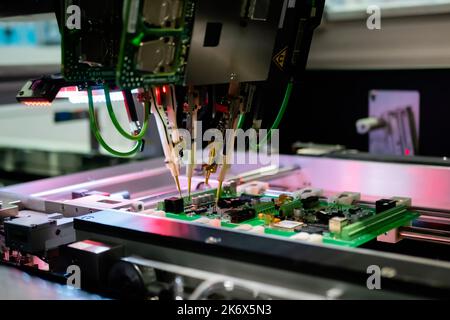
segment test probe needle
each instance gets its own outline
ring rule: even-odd
[[[218,184],[216,194],[216,199],[215,203],[216,207],[217,207],[220,197],[222,189],[223,182],[225,179],[225,177],[229,167],[230,166],[226,164],[226,160],[224,160],[224,163],[220,171],[218,179]]]
[[[180,197],[181,198],[182,198],[182,194],[179,180],[179,177],[175,175],[174,177],[175,181]]]
[[[173,161],[172,160],[170,156],[165,158],[169,160],[167,161],[166,159],[166,166],[169,170],[175,182],[177,189],[179,193],[180,197],[182,197],[182,195],[179,178],[179,172],[177,164]]]
[[[224,162],[220,170],[218,178],[218,184],[216,198],[216,208],[221,194],[223,181],[225,180],[226,175],[228,171],[231,166],[230,164],[233,163],[234,150],[236,135],[236,129],[238,126],[239,120],[235,119],[233,122],[232,130],[233,128],[233,134],[230,141],[229,140],[230,145],[230,149],[229,147],[230,152],[225,154],[223,158],[223,162]]]
[[[152,106],[152,110],[155,115],[156,122],[158,129],[162,146],[166,161],[166,166],[169,170],[175,182],[178,191],[181,198],[182,196],[181,189],[179,179],[179,171],[177,163],[174,159],[174,153],[173,146],[169,143],[169,139],[167,131],[165,126],[163,122],[163,117],[158,109],[155,102]]]
[[[209,166],[210,166],[214,165],[212,163],[216,155],[216,153],[215,146],[213,145],[210,150],[209,153],[209,161],[208,159]],[[208,185],[209,179],[212,172],[212,169],[209,168],[206,172],[205,177],[205,185]]]
[[[223,181],[225,180],[226,173],[230,167],[230,164],[233,163],[233,157],[234,149],[236,134],[236,129],[239,121],[236,114],[236,118],[232,117],[231,129],[233,130],[233,134],[230,141],[226,142],[230,144],[230,148],[226,147],[231,152],[226,152],[223,158],[223,164],[220,170],[218,178],[218,184],[216,198],[216,208],[221,194]],[[240,88],[236,73],[232,73],[231,76],[228,91],[228,97],[231,97],[233,100],[230,106],[230,114],[234,114],[233,110],[237,110],[241,109],[239,105],[243,101],[239,97]]]
[[[192,139],[191,146],[190,159],[189,164],[188,164],[186,169],[186,173],[188,184],[188,192],[189,200],[191,197],[191,186],[193,173],[195,164],[196,152],[196,142],[195,138],[197,135],[197,111],[196,109],[192,112],[191,121],[192,133],[192,137],[194,137],[194,139]]]
[[[227,153],[223,158],[223,164],[220,170],[218,177],[218,184],[216,198],[216,208],[221,194],[223,181],[224,181],[228,170],[231,167],[230,164],[233,161],[232,156],[233,158],[234,147],[236,135],[235,128],[236,130],[236,125],[234,125],[233,128],[234,132],[232,138],[230,142],[231,147],[230,150],[231,152]]]
[[[172,149],[170,145],[166,144],[166,147],[163,146],[163,149],[167,149],[171,150],[166,153],[167,152],[164,152],[166,156],[166,166],[169,170],[175,182],[178,191],[180,195],[182,198],[182,194],[179,179],[179,171],[178,166],[174,160],[173,162],[172,153]]]
[[[187,165],[187,169],[186,173],[188,186],[188,192],[189,200],[191,197],[191,191],[192,179],[194,168],[194,162],[191,162],[193,163]],[[191,159],[193,159],[192,157]]]

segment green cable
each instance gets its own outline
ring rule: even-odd
[[[140,139],[133,148],[133,149],[127,152],[122,152],[112,149],[103,139],[99,131],[97,123],[95,116],[94,106],[92,94],[92,90],[90,86],[88,86],[87,91],[88,92],[89,110],[90,126],[93,133],[100,145],[106,150],[113,155],[119,157],[129,157],[134,155],[141,150],[143,143]]]
[[[150,108],[149,107],[149,103],[147,102],[144,103],[145,108],[144,111],[144,121],[143,126],[140,131],[138,135],[133,135],[125,131],[117,119],[114,112],[110,97],[109,87],[105,83],[104,87],[104,91],[107,108],[109,115],[114,126],[123,137],[127,139],[135,141],[142,140],[145,136],[147,132],[148,128]]]
[[[237,127],[237,129],[241,129],[243,126],[245,118],[245,113],[240,113],[238,120]]]
[[[266,135],[259,143],[256,147],[256,149],[259,149],[261,145],[267,142],[267,141],[271,136],[273,130],[278,128],[279,125],[283,117],[289,103],[289,102],[293,87],[293,82],[290,81],[287,86],[284,98],[281,106],[276,118],[269,131]]]

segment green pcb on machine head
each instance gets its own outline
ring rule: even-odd
[[[183,84],[187,59],[191,38],[194,16],[194,0],[125,0],[124,5],[124,21],[121,40],[119,58],[116,77],[117,82],[120,87],[130,89],[168,83]]]
[[[66,81],[75,83],[92,82],[115,81],[116,69],[121,41],[123,0],[64,0],[64,4],[62,21],[64,21],[64,26],[61,31],[62,39],[62,66],[61,71]]]

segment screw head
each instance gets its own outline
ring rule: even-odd
[[[217,244],[221,242],[222,241],[221,238],[218,238],[216,237],[211,236],[209,237],[205,240],[205,243],[210,244]]]

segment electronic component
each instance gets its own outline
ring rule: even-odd
[[[313,223],[317,222],[318,218],[316,217],[317,211],[313,209],[306,209],[308,210],[301,209],[300,212],[299,220],[306,223]]]
[[[175,57],[175,45],[174,41],[172,37],[167,37],[141,43],[137,55],[136,64],[136,68],[141,71],[152,73],[164,73],[173,72],[173,64]]]
[[[348,210],[344,213],[347,218],[352,222],[355,222],[363,219],[367,217],[371,216],[375,214],[376,213],[370,210],[364,209],[363,208],[358,206],[359,207],[348,208]]]
[[[184,204],[185,213],[192,212],[195,210],[201,209],[206,206],[209,207],[211,203],[214,203],[215,197],[215,189],[211,189],[188,196],[181,197]],[[160,201],[162,202],[158,202],[157,207],[158,210],[165,210],[165,207],[164,201]],[[196,198],[195,203],[193,202]]]
[[[164,202],[164,207],[166,212],[175,213],[180,213],[184,212],[184,202],[182,198],[172,197],[171,198],[165,199]]]
[[[262,219],[264,220],[264,224],[265,226],[269,226],[273,221],[274,219],[274,215],[269,213],[265,213],[267,214],[262,214]]]
[[[137,87],[143,87],[154,84],[168,83],[183,84],[191,37],[194,15],[194,1],[190,0],[153,1],[147,0],[129,0],[124,2],[124,20],[122,32],[122,39],[117,70],[117,82],[122,88],[133,89]]]
[[[226,214],[229,218],[231,223],[240,223],[251,219],[255,217],[255,210],[251,208],[244,208],[242,209],[231,209],[226,211]]]
[[[266,182],[257,181],[253,181],[253,182],[246,183],[238,186],[237,189],[238,194],[242,194],[241,193],[250,195],[254,195],[256,196],[261,195],[266,192],[270,185]]]
[[[207,194],[203,194],[196,196],[194,196],[191,198],[192,204],[193,205],[197,207],[205,205],[214,203],[215,199],[215,198],[214,194],[210,193],[205,193]]]
[[[396,207],[396,202],[395,200],[387,199],[383,199],[376,201],[375,205],[376,209],[376,213],[380,213],[382,212],[390,209]]]
[[[311,197],[303,198],[301,199],[301,203],[303,208],[306,209],[310,209],[315,207],[319,204],[319,200],[318,196],[309,196]]]
[[[299,209],[294,209],[293,211],[293,215],[294,219],[298,220],[301,219],[302,213],[302,209],[298,208]]]
[[[310,234],[321,234],[324,232],[328,231],[328,226],[317,224],[308,224],[310,225],[305,225],[295,229],[295,231],[297,231],[306,232]]]
[[[294,209],[298,209],[298,208],[302,207],[302,202],[299,200],[294,200],[292,201],[288,201],[284,203],[280,206],[279,212],[281,217],[289,217],[293,215],[293,213]]]
[[[333,209],[329,210],[320,210],[315,213],[315,215],[318,221],[322,223],[327,225],[330,219],[334,217],[337,217],[344,216],[344,214],[341,210],[337,209]]]
[[[398,206],[403,205],[407,207],[411,207],[412,205],[412,199],[407,197],[393,197],[389,199],[396,201],[396,205]]]
[[[230,180],[232,181],[226,181],[223,183],[222,192],[222,196],[229,196],[236,195],[237,193],[237,182],[234,180]]]
[[[62,87],[71,85],[65,81],[62,76],[58,74],[59,75],[54,75],[44,76],[40,78],[27,81],[20,91],[18,93],[16,97],[17,101],[24,104],[28,106],[50,106],[51,104]]]
[[[329,202],[330,202],[342,205],[350,205],[357,201],[359,201],[361,197],[361,193],[351,192],[343,192],[341,193],[336,195],[330,198]]]
[[[289,195],[285,194],[280,194],[275,200],[275,204],[278,206],[280,206],[284,204],[285,203],[290,202],[294,199]]]
[[[238,198],[222,198],[218,200],[218,206],[221,208],[235,208],[243,205],[248,202],[246,201],[245,201],[240,197]]]
[[[348,222],[347,218],[343,217],[334,217],[329,220],[329,228],[330,232],[340,234],[343,228],[343,227],[347,225],[348,223]]]
[[[288,231],[295,231],[293,230],[303,225],[303,223],[289,220],[284,220],[273,224],[272,227],[276,229]]]
[[[182,18],[181,17],[182,9],[182,1],[178,0],[145,0],[144,3],[142,13],[143,19],[146,24],[150,26],[169,28],[175,28],[179,23],[178,19]]]
[[[323,191],[322,189],[312,188],[304,188],[293,192],[293,194],[294,198],[299,199],[305,199],[312,196],[319,197],[320,197],[323,195]]]

